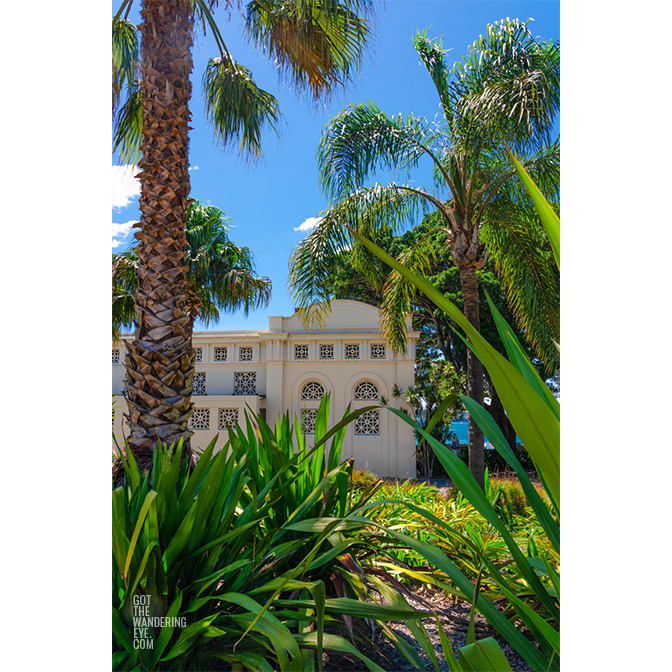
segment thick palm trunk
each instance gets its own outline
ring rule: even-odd
[[[142,215],[136,237],[139,241],[138,288],[136,298],[137,324],[134,340],[126,347],[126,397],[129,409],[130,436],[127,441],[142,470],[151,468],[153,452],[159,441],[167,445],[184,438],[183,456],[193,462],[189,438],[188,421],[191,414],[191,396],[194,367],[187,299],[185,254],[187,209],[190,186],[188,168],[188,137],[190,85],[193,12],[190,0],[144,0],[140,29],[142,36],[142,79],[143,113],[142,159],[139,163],[141,190],[139,205]]]
[[[480,332],[480,318],[476,269],[474,263],[460,267],[460,276],[465,316],[473,327]],[[469,420],[469,467],[470,471],[480,486],[484,489],[484,435],[470,415]],[[483,405],[483,367],[481,362],[475,354],[468,347],[467,352],[467,395],[478,403]]]

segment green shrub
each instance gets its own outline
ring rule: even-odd
[[[345,425],[366,409],[350,414],[327,433],[328,398],[319,407],[315,446],[309,450],[304,437],[290,426],[287,416],[273,430],[258,416],[246,416],[248,437],[237,427],[219,453],[213,456],[214,440],[191,472],[181,463],[181,444],[173,452],[160,445],[155,452],[152,473],[141,474],[130,450],[123,459],[125,483],[112,492],[113,526],[113,670],[154,669],[221,669],[222,661],[236,669],[295,670],[322,667],[322,651],[328,649],[357,655],[372,670],[381,670],[341,635],[324,633],[327,625],[352,636],[352,618],[372,619],[384,628],[387,620],[413,621],[426,615],[411,609],[407,604],[379,605],[362,603],[368,595],[357,572],[360,550],[371,551],[372,543],[355,535],[366,523],[355,519],[345,524],[341,519],[366,501],[366,496],[352,497],[349,487],[350,460],[338,465]],[[328,597],[326,578],[340,576],[334,584],[337,597]],[[323,447],[333,438],[327,457]]]

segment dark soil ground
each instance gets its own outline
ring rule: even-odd
[[[465,602],[454,603],[452,599],[444,597],[443,593],[425,591],[417,594],[434,608],[441,624],[450,641],[455,657],[459,659],[459,648],[466,644],[471,605]],[[357,649],[388,672],[410,672],[416,669],[396,649],[384,633],[377,627],[373,639],[374,647],[365,642],[356,642]],[[502,639],[497,637],[494,631],[480,614],[475,615],[475,629],[476,641],[491,636],[497,640],[506,656],[509,663],[515,672],[532,672],[532,668]],[[323,657],[324,672],[369,672],[364,663],[356,658],[338,654],[325,653]],[[428,671],[435,669],[433,664],[422,650],[406,625],[402,622],[390,623],[391,628],[417,651]],[[424,623],[440,665],[439,671],[448,672],[449,668],[443,655],[441,642],[438,630],[433,620],[429,619]],[[427,610],[426,604],[410,604],[420,610]],[[370,641],[372,632],[368,630],[365,635]]]

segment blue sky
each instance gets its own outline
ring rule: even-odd
[[[444,47],[452,50],[448,58],[458,59],[489,24],[503,18],[534,19],[531,30],[544,39],[560,39],[559,1],[510,2],[506,1],[388,0],[378,15],[375,25],[376,38],[360,77],[343,93],[319,108],[294,93],[287,84],[280,82],[272,64],[243,39],[242,21],[234,12],[229,22],[221,11],[217,15],[227,46],[235,58],[251,70],[258,85],[278,97],[284,117],[280,139],[269,130],[262,139],[264,159],[253,166],[239,158],[235,148],[223,151],[215,145],[204,115],[201,80],[208,59],[218,53],[211,38],[197,38],[195,45],[190,143],[191,193],[194,198],[221,208],[236,224],[230,236],[236,244],[250,247],[255,255],[258,274],[271,277],[274,294],[269,305],[246,318],[241,314],[226,315],[209,329],[266,329],[268,315],[289,315],[295,309],[286,282],[289,256],[316,216],[327,204],[319,189],[315,153],[324,125],[347,104],[371,100],[387,114],[410,113],[432,119],[440,112],[437,94],[412,45],[413,34],[426,28],[431,37],[442,35]],[[113,157],[113,252],[124,251],[132,241],[132,223],[139,219],[137,182],[128,169],[122,170]],[[431,185],[431,170],[426,166],[411,176],[420,184]],[[112,3],[114,12],[121,3],[117,1]]]

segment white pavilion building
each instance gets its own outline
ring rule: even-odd
[[[246,408],[262,415],[273,428],[279,415],[288,411],[300,419],[309,442],[321,397],[327,393],[331,396],[330,427],[342,418],[349,403],[353,409],[377,404],[383,395],[389,402],[394,384],[403,390],[414,384],[415,347],[420,333],[411,331],[410,317],[407,318],[407,352],[402,355],[392,354],[380,333],[378,309],[358,301],[334,300],[322,330],[310,330],[303,325],[298,313],[288,317],[269,317],[269,329],[256,331],[211,331],[193,332],[193,344],[196,355],[191,444],[195,450],[202,451],[219,432],[220,448],[227,440],[226,429],[237,421],[244,427],[244,412]],[[380,477],[415,478],[415,440],[411,427],[386,409],[376,409],[361,416],[348,426],[343,446],[342,459],[354,458],[356,468],[367,469]],[[118,437],[129,433],[123,415],[128,411],[122,394],[124,389],[123,344],[113,346],[112,361],[113,393],[118,393],[116,410],[113,419],[113,431]],[[392,401],[392,405],[399,406],[401,401]]]

